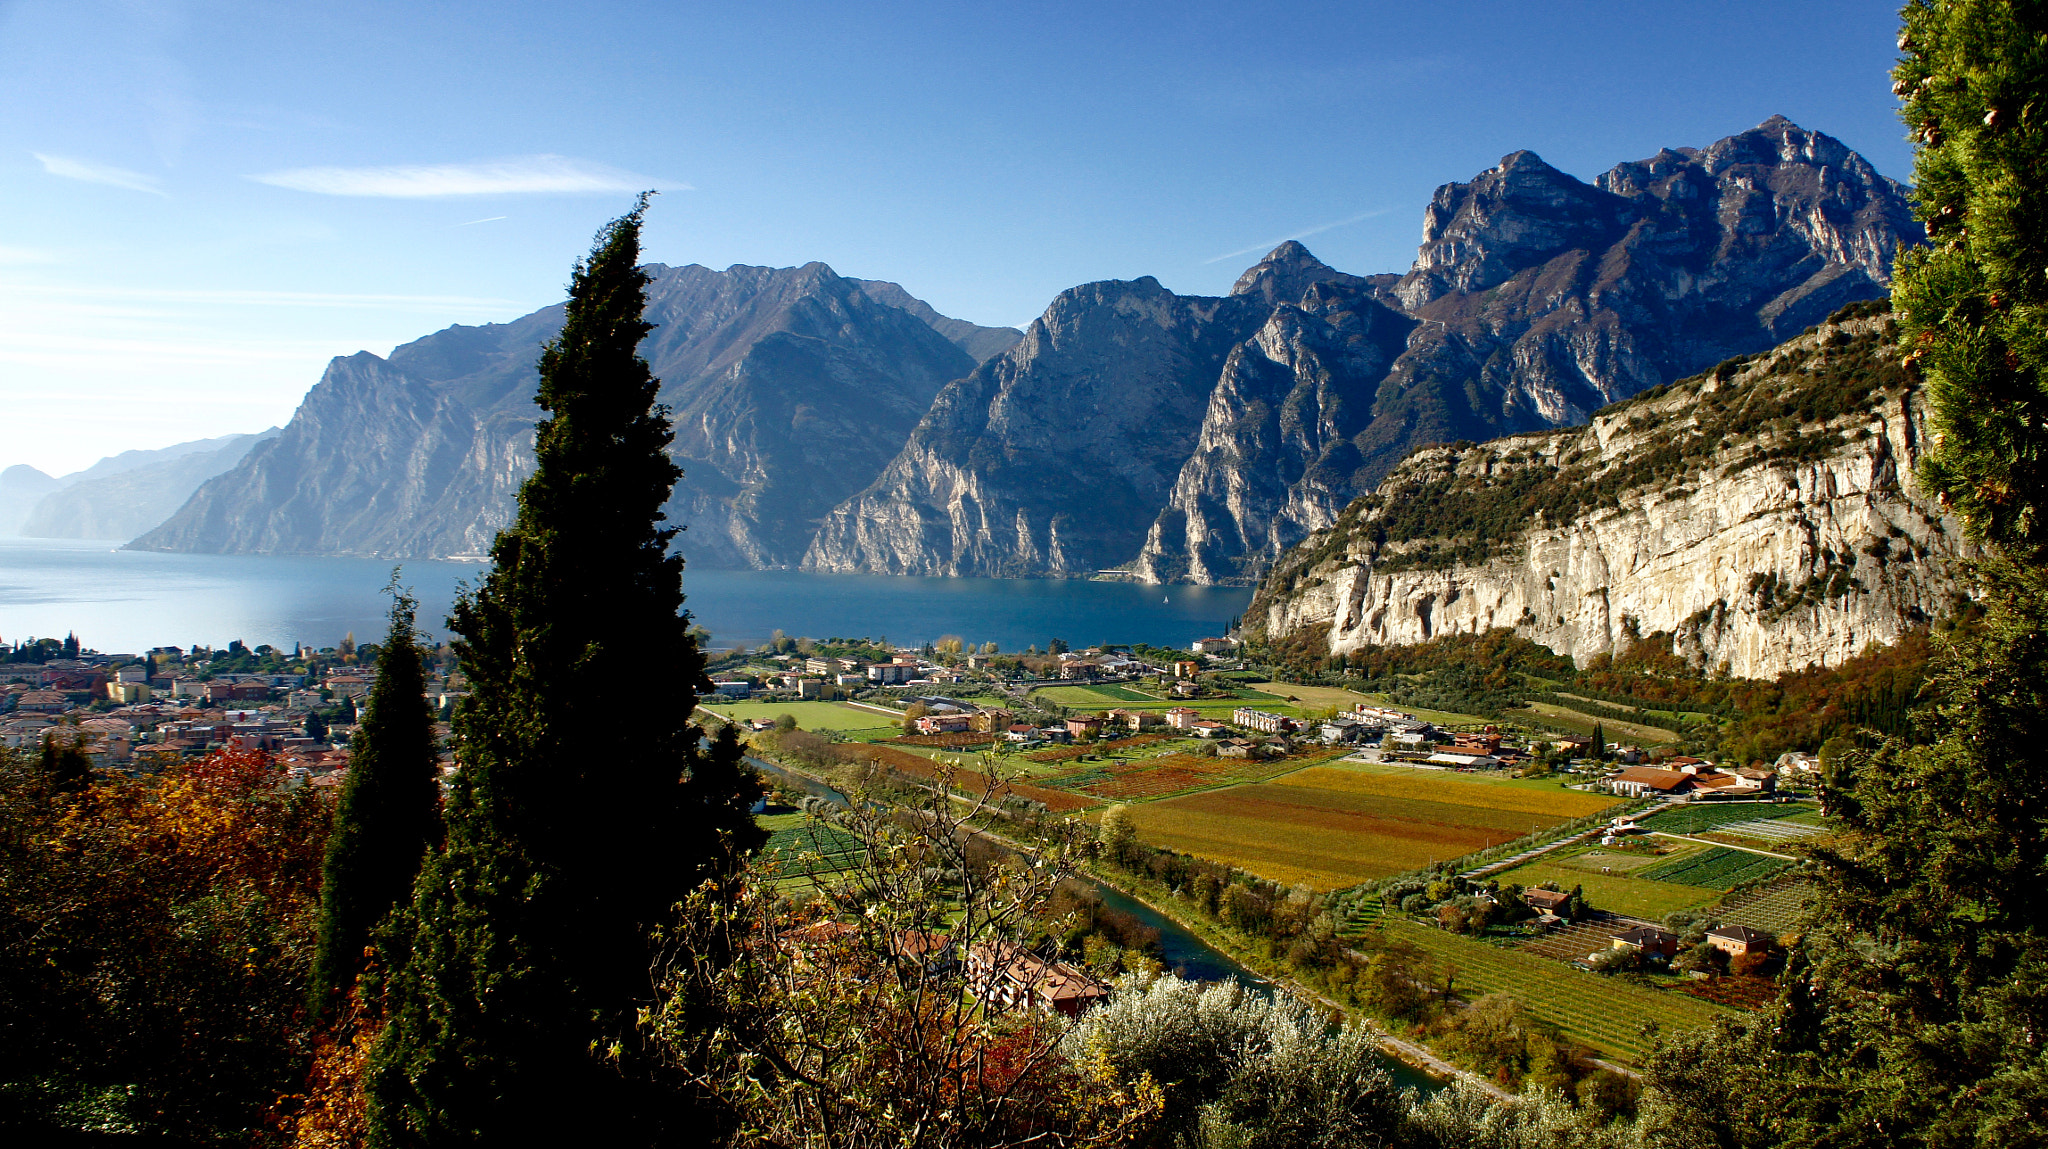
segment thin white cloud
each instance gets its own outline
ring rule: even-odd
[[[12,296],[43,301],[55,307],[57,299],[81,300],[84,304],[126,302],[202,306],[264,306],[440,312],[495,313],[529,305],[503,298],[457,296],[303,292],[270,290],[222,290],[107,287],[0,283],[0,297]]]
[[[476,163],[352,168],[334,167],[297,168],[248,177],[260,183],[323,195],[404,198],[505,194],[573,194],[635,192],[659,185],[661,181],[601,164],[555,155],[537,155]],[[668,184],[676,190],[689,190],[687,185]]]
[[[1339,220],[1296,231],[1277,239],[1229,252],[1204,260],[1204,264],[1211,264],[1255,253],[1263,254],[1290,240],[1296,240],[1387,214],[1394,209],[1384,208],[1365,212]]]
[[[499,215],[500,216],[487,217],[453,225],[457,227],[465,227],[480,224],[504,220],[509,216]]]
[[[0,266],[19,266],[53,264],[59,261],[57,254],[49,250],[0,245]]]
[[[160,181],[154,177],[119,167],[66,157],[41,153],[30,153],[40,162],[47,173],[55,176],[159,195],[167,195],[159,185]]]

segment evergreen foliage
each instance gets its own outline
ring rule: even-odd
[[[2048,10],[2029,0],[1916,0],[1906,6],[1894,91],[1906,100],[1902,114],[1920,146],[1915,164],[1917,212],[1929,233],[1930,247],[1900,255],[1896,272],[1895,302],[1911,359],[1927,380],[1938,435],[1922,475],[1963,516],[1973,534],[2024,558],[2048,547],[2048,297],[2048,61]]]
[[[54,732],[43,740],[40,763],[45,782],[52,793],[75,793],[83,790],[90,784],[92,775],[92,760],[84,748],[84,738],[75,735],[68,737]]]
[[[606,227],[574,274],[564,328],[541,356],[536,470],[520,491],[518,519],[494,541],[492,571],[456,605],[451,625],[471,692],[454,717],[459,772],[447,805],[447,842],[424,869],[411,913],[411,953],[393,980],[393,1017],[372,1059],[372,1141],[416,1145],[551,1143],[625,1146],[707,1142],[715,1132],[636,1031],[636,1013],[655,999],[653,931],[704,877],[723,871],[756,838],[738,742],[724,736],[707,749],[689,719],[707,679],[682,606],[682,558],[669,552],[676,530],[662,526],[661,508],[680,472],[666,452],[673,434],[647,365],[639,356],[646,276],[636,267],[645,201]],[[621,720],[618,687],[659,667],[666,692]]]
[[[2048,6],[2006,0],[1915,1],[1905,8],[1897,89],[1918,142],[1918,196],[1933,246],[1901,258],[1895,298],[1912,358],[1927,376],[1939,438],[1922,474],[1991,552],[1974,570],[1983,621],[1938,643],[1918,739],[1891,737],[1871,752],[1845,747],[1824,756],[1823,798],[1837,834],[1811,848],[1818,882],[1810,932],[1789,958],[1781,1003],[1756,1024],[1726,1025],[1706,1059],[1687,1049],[1650,1074],[1653,1090],[1691,1108],[1691,1126],[1723,1144],[1811,1146],[2037,1145],[2048,1122],[2048,822],[2037,809],[2048,780],[2048,686],[2039,671],[2048,655],[2048,576],[2039,565],[2048,537],[2041,506],[2048,480],[2042,373],[2048,366],[2048,201],[2042,189],[2043,144],[2048,142]],[[1707,1093],[1681,1066],[1732,1058],[1758,1066],[1769,1085]]]
[[[354,983],[373,929],[395,907],[409,902],[412,886],[426,853],[440,838],[438,759],[432,715],[424,697],[425,673],[415,627],[416,599],[396,589],[394,577],[390,624],[365,716],[352,741],[349,767],[326,848],[321,895],[321,915],[310,1002],[315,1014],[323,1013]]]

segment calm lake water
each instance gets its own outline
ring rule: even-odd
[[[348,632],[365,642],[383,634],[386,602],[381,592],[395,564],[371,559],[193,555],[122,551],[115,542],[0,538],[0,640],[77,634],[86,645],[102,650],[135,652],[159,645],[227,644],[333,646]],[[961,579],[694,570],[685,575],[686,605],[719,645],[763,643],[778,628],[793,636],[883,638],[904,645],[954,635],[1014,652],[1059,638],[1076,647],[1106,642],[1176,645],[1217,633],[1250,602],[1250,589],[1048,580]],[[421,600],[420,622],[436,635],[459,586],[486,570],[478,564],[408,560],[401,579]]]

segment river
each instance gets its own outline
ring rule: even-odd
[[[1160,957],[1169,968],[1190,981],[1232,980],[1262,992],[1271,992],[1273,984],[1152,907],[1086,875],[1076,875],[1076,880],[1088,884],[1108,907],[1129,914],[1159,933]],[[768,760],[749,755],[748,763],[843,806],[849,801],[844,794],[819,780],[790,771]],[[1443,1084],[1399,1060],[1382,1054],[1379,1058],[1398,1086],[1413,1086],[1428,1094],[1442,1088]]]
[[[0,640],[75,634],[91,648],[135,653],[159,645],[223,646],[235,638],[254,645],[329,647],[351,632],[363,642],[383,633],[386,602],[381,593],[396,563],[378,559],[170,554],[121,550],[116,542],[0,538]],[[792,637],[871,637],[911,646],[949,635],[1015,652],[1059,638],[1076,648],[1104,642],[1178,646],[1221,631],[1249,603],[1250,589],[1060,580],[939,578],[690,569],[685,575],[686,606],[719,646],[760,644],[779,628]],[[476,580],[488,569],[476,563],[404,561],[402,579],[421,600],[421,624],[435,635],[462,583]]]

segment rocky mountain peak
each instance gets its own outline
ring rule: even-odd
[[[1296,240],[1287,240],[1277,247],[1257,264],[1246,270],[1236,282],[1230,293],[1233,297],[1253,297],[1269,305],[1298,302],[1311,287],[1318,283],[1337,282],[1349,285],[1359,283],[1359,277],[1340,272],[1317,259],[1306,247]]]
[[[1524,149],[1504,157],[1498,166],[1466,182],[1440,186],[1425,213],[1423,242],[1412,270],[1393,291],[1410,310],[1453,292],[1484,291],[1566,250],[1595,248],[1610,243],[1619,226],[1619,206],[1611,195],[1548,165],[1535,153]]]

